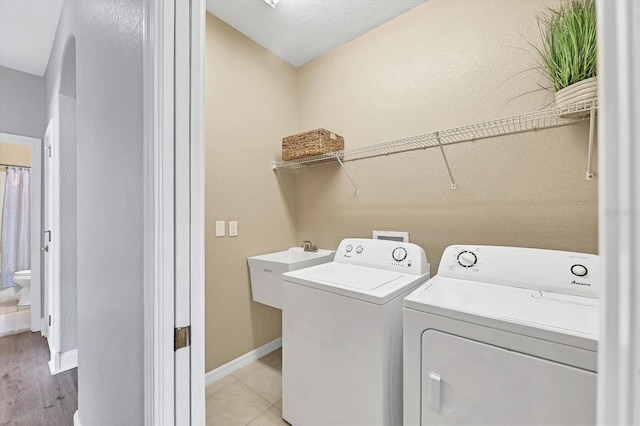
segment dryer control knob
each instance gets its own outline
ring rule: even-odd
[[[457,258],[458,264],[466,268],[469,268],[473,266],[477,263],[477,257],[473,252],[467,251],[463,251],[458,254]]]
[[[571,270],[572,274],[579,277],[583,277],[587,275],[588,271],[588,270],[584,265],[578,264],[574,264],[576,265],[572,265]]]
[[[398,247],[393,250],[392,256],[394,260],[399,262],[404,260],[407,256],[407,252],[405,248],[401,247]]]
[[[353,250],[353,246],[351,245],[347,245],[346,248],[346,252],[351,252]]]

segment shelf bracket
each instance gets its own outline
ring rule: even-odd
[[[336,158],[339,164],[347,177],[352,185],[355,191],[355,195],[358,196],[360,195],[359,190],[355,184],[353,180],[348,172],[344,166],[344,165],[339,156],[334,157]]]
[[[594,180],[594,174],[592,168],[592,158],[593,146],[595,135],[596,110],[593,106],[592,106],[590,113],[589,143],[588,148],[587,170],[586,175],[586,180]]]
[[[455,182],[445,153],[441,141],[439,134],[439,132],[436,132],[436,137],[442,155],[449,175],[451,184],[451,189],[454,190],[458,187],[457,186]]]

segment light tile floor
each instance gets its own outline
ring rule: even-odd
[[[206,395],[207,425],[222,425],[226,426],[239,425],[263,426],[288,425],[282,418],[282,353],[280,348],[273,352],[225,377],[207,386]]]

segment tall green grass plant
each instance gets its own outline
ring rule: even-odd
[[[575,83],[597,75],[597,38],[596,13],[594,0],[570,0],[557,9],[548,8],[538,15],[538,23],[542,39],[542,44],[540,48],[532,44],[540,60],[540,69],[546,77],[550,79],[556,91],[560,90]]]

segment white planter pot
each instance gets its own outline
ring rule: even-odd
[[[597,76],[592,77],[573,84],[555,93],[555,99],[554,103],[555,107],[561,107],[593,100],[597,98],[598,86]],[[567,117],[578,115],[586,115],[583,113],[571,113],[571,114],[562,115]]]

